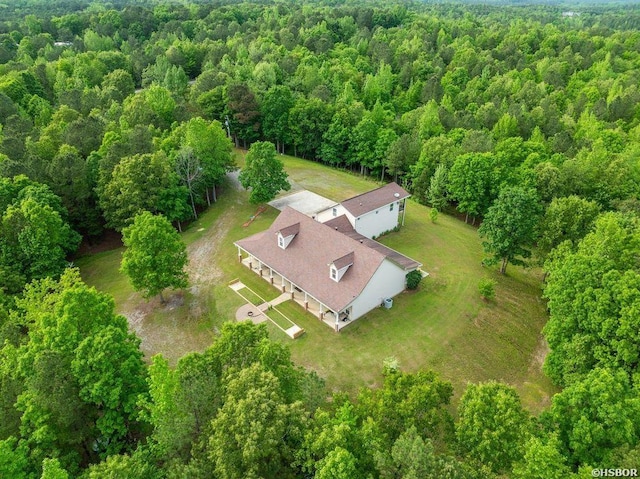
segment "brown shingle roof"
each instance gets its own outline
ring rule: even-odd
[[[333,229],[342,233],[347,233],[353,231],[355,231],[348,218],[343,214],[323,223]]]
[[[397,264],[406,270],[411,270],[419,268],[422,264],[374,240],[368,238],[355,231],[345,214],[323,223],[336,231],[344,234],[366,246],[367,246],[385,255],[390,260]]]
[[[292,235],[296,235],[299,231],[299,226],[300,226],[299,222],[283,228],[279,230],[279,233],[285,238]]]
[[[362,291],[384,260],[385,255],[321,223],[317,222],[303,214],[287,207],[280,214],[268,230],[238,241],[234,243],[251,254],[321,302],[332,310],[338,312],[350,304]],[[329,266],[334,260],[353,254],[353,263],[338,283],[330,278]],[[295,240],[286,249],[278,248],[276,233],[295,223],[299,223],[299,231]]]
[[[337,259],[332,262],[336,269],[340,270],[341,269],[349,265],[353,264],[354,258],[354,254],[355,253],[351,252]]]
[[[343,201],[342,206],[354,216],[357,217],[399,200],[411,196],[408,192],[394,182],[384,186]]]

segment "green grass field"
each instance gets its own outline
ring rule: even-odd
[[[273,338],[288,345],[296,363],[315,370],[326,379],[330,388],[354,393],[360,387],[381,385],[383,360],[389,356],[397,357],[403,370],[433,369],[453,383],[458,398],[467,383],[497,379],[516,386],[527,408],[535,412],[546,406],[554,389],[540,371],[545,351],[540,332],[546,320],[545,305],[541,298],[540,272],[509,266],[507,277],[481,266],[482,252],[476,229],[442,213],[435,224],[429,220],[429,209],[410,200],[404,229],[380,239],[383,243],[420,261],[430,276],[425,278],[416,292],[405,292],[395,298],[393,308],[375,310],[337,333],[290,300],[277,307],[307,332],[294,342],[275,328],[271,328]],[[122,250],[118,249],[81,258],[76,261],[86,282],[114,295],[120,312],[142,312],[140,322],[132,327],[142,338],[142,347],[147,355],[161,352],[174,362],[186,352],[206,347],[222,323],[235,317],[235,311],[244,302],[227,284],[237,278],[266,300],[275,299],[280,291],[238,263],[234,241],[267,228],[278,213],[270,207],[246,228],[242,225],[256,212],[256,206],[248,204],[246,192],[233,190],[229,185],[216,203],[182,234],[189,247],[215,240],[215,249],[201,267],[217,270],[214,280],[200,283],[167,306],[161,306],[156,299],[146,302],[133,292],[126,279],[118,271]],[[281,157],[292,180],[299,186],[338,201],[376,187],[377,183],[356,175],[331,169],[317,163],[289,157]],[[477,291],[478,282],[483,276],[497,280],[495,301],[484,302]]]

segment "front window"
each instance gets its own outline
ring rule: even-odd
[[[390,206],[389,211],[393,211],[394,209],[394,203],[391,203]]]
[[[332,210],[332,211],[334,217],[337,216],[337,209],[335,206]]]

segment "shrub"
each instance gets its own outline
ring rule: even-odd
[[[438,210],[434,208],[432,208],[429,214],[429,218],[430,217],[432,223],[436,223],[438,218],[438,214],[439,214]]]
[[[406,276],[406,280],[407,288],[411,290],[413,290],[417,289],[422,279],[422,275],[420,271],[416,270],[409,272]]]
[[[383,360],[383,372],[382,372],[384,376],[398,372],[400,368],[398,359],[394,356],[389,356]]]
[[[484,278],[479,281],[478,288],[479,292],[482,298],[486,300],[492,300],[495,296],[495,281],[488,278]]]

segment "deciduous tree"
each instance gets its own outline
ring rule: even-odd
[[[590,231],[600,211],[600,207],[596,202],[587,200],[574,195],[568,197],[554,198],[546,209],[542,218],[539,229],[538,250],[540,255],[543,259],[562,242],[569,241],[573,247]]]
[[[28,447],[31,468],[37,469],[45,458],[55,456],[67,471],[76,474],[80,465],[87,461],[95,461],[101,454],[118,453],[132,446],[141,430],[137,418],[137,402],[145,390],[144,367],[138,341],[128,330],[126,319],[115,314],[113,299],[83,284],[76,269],[67,269],[58,281],[47,279],[31,284],[17,304],[17,313],[24,324],[29,324],[28,341],[18,350],[19,358],[16,374],[23,381],[24,389],[19,396],[15,408],[21,412],[21,438]]]
[[[545,370],[556,384],[566,386],[581,378],[596,366],[625,370],[630,375],[635,374],[638,369],[640,337],[640,314],[640,275],[637,270],[636,259],[640,251],[640,228],[636,217],[619,213],[605,213],[596,220],[594,231],[588,234],[575,249],[565,242],[553,253],[547,264],[549,274],[545,290],[550,316],[544,331],[551,350],[545,362]]]
[[[0,262],[10,270],[14,270],[29,281],[46,277],[59,275],[66,265],[66,256],[69,252],[74,251],[79,243],[80,238],[50,205],[41,203],[36,197],[26,197],[7,207],[2,217],[0,227]]]
[[[465,222],[470,214],[474,219],[485,214],[495,197],[500,185],[501,179],[495,176],[495,157],[488,153],[470,153],[458,156],[449,170],[449,190],[453,199],[457,202],[457,209],[466,215]]]
[[[185,246],[180,237],[165,217],[144,212],[135,217],[133,223],[123,230],[123,242],[127,249],[123,255],[121,267],[121,271],[127,275],[131,281],[135,290],[141,291],[144,297],[148,298],[159,294],[162,302],[165,302],[162,291],[167,288],[185,288],[188,284],[187,274],[184,269],[188,260]]]
[[[560,451],[561,445],[555,435],[549,435],[541,438],[533,436],[526,442],[524,455],[522,461],[514,465],[513,472],[514,479],[562,479],[570,477],[570,470],[567,464],[566,458]]]
[[[534,190],[529,190],[518,187],[511,187],[503,189],[494,204],[489,208],[483,222],[478,231],[480,235],[487,239],[483,243],[484,250],[493,256],[486,262],[493,264],[501,261],[500,273],[504,274],[509,263],[520,265],[525,264],[524,260],[532,255],[528,247],[533,244],[536,238],[536,229],[542,209],[537,196]]]
[[[582,379],[572,384],[553,397],[551,409],[541,418],[551,430],[556,430],[564,452],[568,455],[570,465],[583,464],[593,466],[608,463],[607,459],[617,447],[636,445],[639,437],[640,411],[640,403],[637,394],[630,383],[627,373],[621,370],[595,368]]]
[[[247,153],[245,166],[240,173],[239,179],[243,187],[247,189],[251,188],[249,199],[251,203],[265,203],[273,199],[280,190],[288,191],[290,187],[284,167],[283,163],[277,158],[275,149],[273,144],[269,142],[255,142]]]
[[[183,202],[185,207],[188,195],[186,188],[178,184],[178,177],[169,160],[163,152],[153,154],[135,155],[123,158],[115,167],[108,182],[102,187],[98,187],[99,202],[108,225],[120,231],[131,222],[135,216],[143,211],[160,212],[170,215],[176,207],[171,200],[176,199]]]
[[[209,458],[215,463],[215,471],[221,479],[230,479],[238,477],[254,478],[265,477],[289,477],[291,473],[290,465],[293,461],[294,448],[302,436],[306,416],[301,403],[288,404],[284,401],[279,382],[273,373],[267,371],[258,364],[253,364],[247,368],[239,371],[231,376],[227,384],[224,405],[212,423],[212,435],[208,444]]]
[[[456,427],[456,439],[461,452],[489,467],[496,472],[508,470],[513,462],[522,459],[524,445],[530,433],[530,420],[527,412],[523,409],[516,391],[512,388],[503,384],[495,382],[490,382],[482,384],[470,384],[462,396],[458,409],[459,418]]]
[[[275,140],[276,150],[281,153],[284,153],[285,145],[291,143],[291,135],[289,131],[289,112],[295,103],[293,95],[289,87],[281,85],[277,85],[269,89],[265,95],[261,105],[263,121],[262,128],[265,137],[270,140]]]
[[[381,479],[408,478],[419,478],[428,479],[440,477],[437,468],[435,453],[430,440],[425,440],[419,435],[415,426],[412,426],[400,435],[393,445],[389,454],[380,453],[376,455],[376,461]]]

